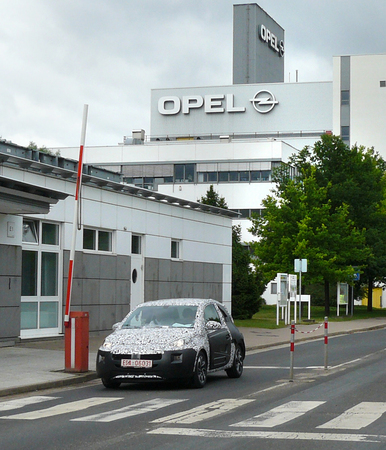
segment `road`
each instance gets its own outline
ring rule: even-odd
[[[324,340],[313,341],[295,345],[295,359],[294,381],[289,383],[289,346],[253,352],[246,356],[244,375],[239,379],[227,379],[225,372],[210,376],[204,389],[194,390],[185,387],[160,384],[142,385],[125,385],[117,390],[106,390],[98,380],[80,386],[11,397],[0,400],[0,448],[9,450],[94,449],[196,449],[204,446],[209,449],[326,449],[384,449],[386,445],[386,388],[384,380],[386,369],[386,329],[329,338],[329,371],[324,370]]]

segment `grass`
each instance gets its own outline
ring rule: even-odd
[[[251,327],[271,329],[282,328],[287,326],[281,318],[281,312],[280,317],[279,326],[276,325],[276,305],[264,305],[251,319],[243,320],[234,320],[237,327]],[[337,315],[337,311],[336,307],[330,307],[330,311],[329,322],[343,321],[347,321],[380,317],[386,317],[386,309],[377,309],[373,308],[372,312],[367,312],[367,306],[355,306],[353,316],[349,315],[345,316],[345,309],[341,307],[339,318]],[[315,321],[315,323],[320,323],[324,321],[324,307],[318,306],[311,306],[311,320]],[[307,309],[305,308],[302,314],[302,319],[307,319]],[[308,322],[302,321],[303,324]]]

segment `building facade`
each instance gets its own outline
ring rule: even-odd
[[[270,192],[272,187],[272,170],[280,164],[288,164],[288,156],[307,146],[311,146],[325,133],[339,134],[348,145],[359,144],[373,149],[386,159],[386,128],[383,124],[386,113],[386,54],[339,56],[333,58],[333,79],[329,82],[297,83],[284,83],[282,72],[285,51],[280,51],[281,41],[284,49],[284,29],[256,4],[234,5],[234,46],[233,85],[161,89],[151,90],[151,129],[147,136],[143,130],[134,131],[132,136],[125,137],[123,144],[88,148],[84,158],[90,163],[122,173],[128,183],[169,195],[175,195],[190,201],[196,201],[205,194],[211,185],[226,200],[228,207],[241,214],[234,222],[242,225],[242,239],[247,242],[254,238],[248,231],[251,213],[262,214],[262,201]],[[74,157],[76,149],[60,148],[63,154]]]
[[[163,298],[190,297],[214,298],[222,302],[231,310],[231,257],[232,239],[231,226],[234,213],[124,184],[120,174],[87,165],[84,169],[79,228],[76,240],[71,310],[89,311],[91,333],[108,329],[132,308],[141,302]],[[76,161],[23,148],[10,143],[0,142],[0,149],[0,290],[0,342],[28,338],[55,336],[62,334],[63,311],[67,292],[68,266],[73,230],[74,200],[77,165]]]

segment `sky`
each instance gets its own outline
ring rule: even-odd
[[[80,146],[83,106],[88,105],[86,145],[116,145],[135,129],[144,129],[146,133],[150,133],[150,89],[182,87],[232,85],[232,58],[233,4],[249,2],[230,0],[0,0],[0,137],[26,147],[32,141],[40,147]],[[258,4],[285,29],[285,82],[294,81],[297,69],[300,82],[332,80],[332,57],[339,55],[386,53],[386,0],[258,0]]]

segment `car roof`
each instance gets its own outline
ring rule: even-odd
[[[176,299],[165,299],[146,302],[139,305],[140,306],[177,306],[182,305],[197,306],[211,304],[211,303],[222,304],[217,301],[212,299],[192,298],[178,298]]]

